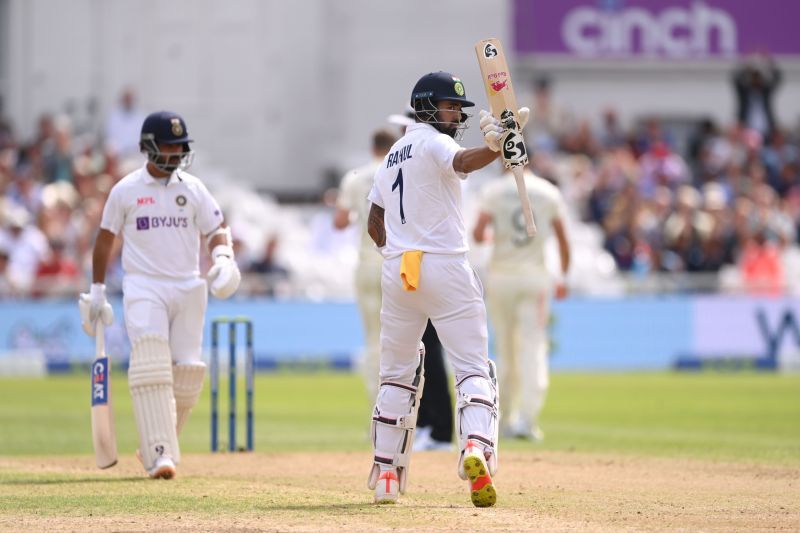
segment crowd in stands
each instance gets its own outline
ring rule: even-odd
[[[575,219],[602,229],[603,248],[613,257],[617,271],[643,277],[659,274],[710,273],[719,281],[721,272],[733,273],[732,287],[759,293],[780,294],[792,288],[786,268],[786,252],[797,249],[800,233],[800,170],[798,138],[773,108],[772,98],[780,82],[780,71],[768,58],[760,57],[745,61],[734,74],[732,85],[740,108],[726,125],[707,119],[698,122],[695,133],[681,144],[656,116],[624,128],[612,108],[604,111],[596,127],[590,117],[573,117],[556,106],[548,80],[538,82],[527,132],[534,171],[561,186]],[[134,92],[124,91],[118,106],[96,125],[81,123],[68,115],[42,115],[32,139],[19,139],[10,123],[0,115],[0,298],[74,297],[90,283],[91,252],[106,196],[114,182],[143,163],[137,144],[143,114],[137,109]],[[246,250],[247,239],[237,241],[241,267],[251,280],[243,289],[273,296],[281,282],[296,275],[290,265],[281,265],[275,250],[287,237],[275,234]],[[118,256],[106,279],[111,291],[119,291],[120,267]],[[711,289],[726,288],[722,282]]]
[[[708,119],[700,121],[682,152],[657,118],[648,119],[626,131],[621,128],[614,109],[604,111],[599,129],[593,131],[588,121],[574,120],[556,108],[546,79],[538,84],[528,135],[534,152],[533,167],[540,175],[559,183],[580,218],[603,229],[605,249],[612,255],[619,271],[643,276],[661,273],[730,273],[733,277],[712,276],[716,282],[705,288],[712,290],[723,288],[727,278],[733,287],[757,293],[780,294],[791,284],[786,272],[787,250],[796,255],[800,225],[800,163],[797,138],[776,118],[771,100],[782,74],[770,59],[760,56],[749,58],[733,73],[733,86],[737,96],[738,114],[728,125],[719,125]]]

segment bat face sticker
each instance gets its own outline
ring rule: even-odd
[[[503,81],[496,81],[491,83],[491,87],[495,92],[499,92],[501,90],[506,87],[507,83],[504,79]]]
[[[498,54],[498,52],[495,46],[491,43],[487,43],[484,48],[484,57],[488,59],[495,58]]]

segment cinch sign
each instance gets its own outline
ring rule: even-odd
[[[686,59],[729,58],[755,51],[768,51],[773,54],[800,55],[800,39],[792,38],[795,33],[791,25],[800,17],[800,2],[782,2],[779,17],[775,9],[746,0],[514,0],[514,47],[518,54],[534,53],[567,55],[579,58],[643,58]]]

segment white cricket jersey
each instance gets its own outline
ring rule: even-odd
[[[384,220],[386,232],[386,244],[382,251],[385,258],[395,257],[409,250],[420,250],[428,253],[449,254],[459,254],[469,251],[462,211],[461,182],[467,175],[453,170],[453,160],[456,153],[463,149],[450,136],[440,133],[430,124],[416,123],[407,128],[405,135],[393,145],[376,173],[373,187],[369,195],[369,201],[385,209]]]
[[[145,166],[127,175],[112,188],[104,208],[101,227],[123,238],[122,265],[126,273],[181,280],[196,279],[199,275],[199,255],[200,237],[213,231],[224,221],[221,209],[204,184],[196,177],[180,170],[173,173],[168,180],[158,180],[149,174]]]
[[[376,170],[381,164],[380,159],[352,170],[343,177],[337,202],[337,206],[356,214],[356,219],[360,229],[359,261],[371,261],[380,263],[381,257],[367,231],[367,223],[370,206],[368,196],[373,184]]]
[[[537,228],[537,235],[532,238],[527,235],[525,221],[520,202],[515,180],[510,174],[504,174],[485,185],[481,191],[480,209],[491,215],[494,232],[494,245],[490,265],[493,270],[514,271],[522,270],[529,271],[533,268],[545,269],[545,245],[553,233],[551,224],[556,217],[564,220],[566,210],[563,197],[556,186],[526,170],[525,181]]]

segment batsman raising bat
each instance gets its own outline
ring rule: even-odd
[[[218,204],[201,180],[183,170],[191,163],[190,139],[183,118],[172,112],[155,112],[146,117],[141,130],[140,147],[148,160],[142,167],[127,175],[112,188],[107,199],[93,252],[93,282],[89,293],[82,294],[79,303],[84,330],[89,335],[102,334],[102,328],[95,329],[97,321],[109,326],[115,317],[104,292],[106,271],[115,237],[122,236],[123,296],[124,316],[131,347],[128,379],[136,424],[140,438],[139,458],[151,478],[172,479],[176,474],[176,466],[180,459],[178,435],[200,395],[204,381],[205,365],[201,359],[202,340],[208,288],[217,298],[228,298],[237,290],[241,275],[234,258],[230,234]],[[208,282],[200,275],[199,256],[201,237],[205,239],[214,262],[207,275]]]
[[[464,85],[459,78],[442,71],[422,75],[412,90],[410,101],[416,122],[407,128],[405,135],[392,146],[376,172],[369,198],[371,205],[367,231],[383,254],[381,323],[380,384],[372,419],[373,461],[367,482],[377,503],[393,503],[405,491],[419,403],[424,383],[424,352],[420,353],[420,339],[430,318],[454,370],[456,397],[456,424],[460,453],[457,469],[460,477],[469,481],[471,500],[476,507],[494,506],[497,496],[492,477],[497,468],[498,396],[495,367],[488,357],[488,327],[482,285],[467,258],[468,244],[462,207],[461,183],[469,173],[481,169],[497,159],[497,151],[486,146],[465,149],[458,144],[469,117],[463,109],[475,105],[466,98]],[[523,122],[528,113],[523,109],[518,115]]]

